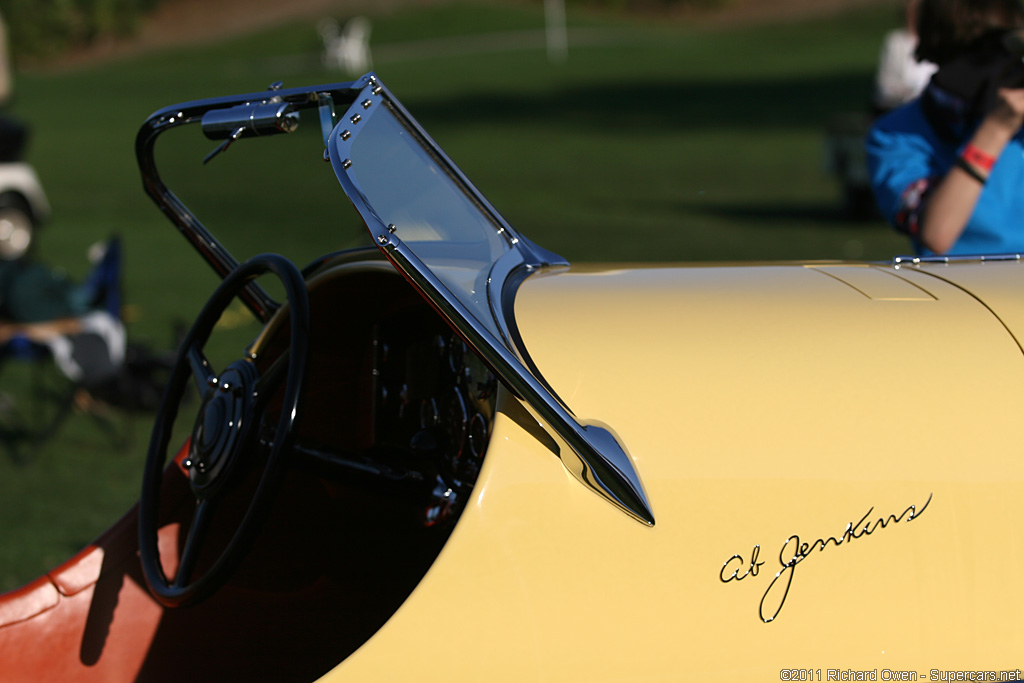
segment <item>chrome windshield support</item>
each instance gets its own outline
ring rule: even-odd
[[[164,132],[186,125],[200,124],[207,136],[226,141],[215,151],[223,151],[226,144],[243,137],[291,132],[297,123],[295,111],[320,108],[322,118],[332,121],[334,102],[350,103],[362,86],[351,83],[339,83],[308,88],[281,89],[276,83],[267,91],[193,101],[166,107],[152,114],[141,127],[136,137],[135,149],[145,191],[193,247],[222,279],[238,267],[239,262],[165,184],[158,170],[155,155],[156,141]],[[279,305],[257,282],[250,282],[240,296],[250,310],[262,321],[267,321]]]
[[[426,295],[434,306],[478,353],[513,392],[522,399],[534,417],[549,427],[567,448],[561,448],[559,455],[563,464],[576,478],[638,521],[650,526],[655,524],[654,516],[631,458],[614,434],[607,427],[596,424],[583,424],[554,396],[545,383],[526,370],[518,357],[508,348],[498,342],[476,319],[414,253],[392,234],[381,232],[376,239],[383,253],[422,294]]]
[[[565,260],[532,244],[507,223],[373,74],[367,74],[359,82],[364,87],[329,138],[328,155],[338,178],[382,252],[482,358],[554,438],[559,448],[559,456],[566,469],[585,485],[641,523],[653,526],[655,519],[640,478],[627,451],[607,426],[580,421],[547,383],[540,371],[531,361],[511,316],[516,285],[537,268],[568,265]]]

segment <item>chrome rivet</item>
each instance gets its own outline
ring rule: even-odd
[[[364,109],[369,109],[373,102],[369,99],[365,99],[361,104]]]
[[[343,168],[346,169],[350,168],[352,165],[352,161],[349,159],[345,159],[342,163]]]
[[[342,140],[348,140],[351,136],[351,131],[350,131],[346,129],[347,130],[345,130],[341,132],[341,136]]]
[[[208,381],[208,387],[211,388],[217,388],[219,384],[219,378],[215,377],[211,377]]]
[[[350,121],[352,124],[356,124],[360,122],[361,120],[361,115],[357,114],[356,114],[351,117],[350,116]]]
[[[386,245],[388,242],[388,237],[382,234],[377,237],[378,242],[382,245]]]
[[[372,89],[372,94],[376,95],[380,95],[382,91],[382,87],[378,85]]]
[[[389,224],[387,227],[389,233],[394,234],[396,231],[396,226],[393,224]]]

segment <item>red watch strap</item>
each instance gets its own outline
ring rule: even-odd
[[[961,153],[961,158],[970,164],[987,172],[991,172],[996,161],[995,157],[979,149],[972,144],[968,143]]]

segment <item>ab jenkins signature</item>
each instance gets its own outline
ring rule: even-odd
[[[927,508],[932,498],[931,493],[919,510],[916,505],[910,505],[900,513],[876,518],[872,517],[874,507],[870,508],[857,522],[849,522],[844,532],[838,537],[819,538],[810,543],[802,542],[798,535],[792,535],[784,542],[779,553],[780,569],[768,586],[760,602],[759,611],[760,618],[766,623],[772,622],[782,610],[792,585],[796,568],[815,551],[821,552],[830,546],[838,547],[869,535],[892,524],[908,523],[918,518]],[[738,554],[731,556],[724,564],[720,572],[720,578],[723,583],[738,581],[757,576],[765,562],[760,560],[760,545],[754,545],[748,561]]]

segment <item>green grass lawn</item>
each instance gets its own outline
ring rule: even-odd
[[[514,225],[536,242],[573,260],[887,259],[907,246],[879,222],[851,222],[841,215],[838,185],[824,173],[823,144],[825,127],[835,113],[865,109],[880,38],[893,19],[888,8],[855,11],[807,22],[727,28],[572,14],[569,61],[553,66],[539,47],[502,48],[501,32],[543,29],[540,6],[443,4],[373,17],[374,70]],[[134,158],[134,135],[149,113],[178,101],[263,89],[276,79],[293,86],[348,79],[321,66],[315,24],[302,23],[216,45],[176,49],[83,69],[18,73],[15,113],[33,126],[29,154],[49,194],[55,216],[39,240],[39,256],[78,277],[85,273],[87,245],[117,232],[123,236],[126,255],[125,287],[131,338],[167,349],[175,321],[191,321],[218,281],[144,195]],[[241,141],[205,167],[201,158],[216,145],[193,130],[179,142],[162,143],[157,151],[207,224],[241,258],[262,251],[280,251],[300,263],[320,252],[369,241],[334,183],[315,130],[266,141]],[[150,417],[114,415],[118,431],[129,438],[128,448],[112,450],[109,431],[76,413],[53,439],[19,458],[0,452],[0,590],[13,588],[69,557],[124,511],[138,494]],[[19,401],[30,374],[4,368],[0,388]],[[238,351],[257,327],[238,325],[224,347]],[[311,202],[314,190],[334,197],[325,205]],[[492,32],[494,40],[457,39]]]

